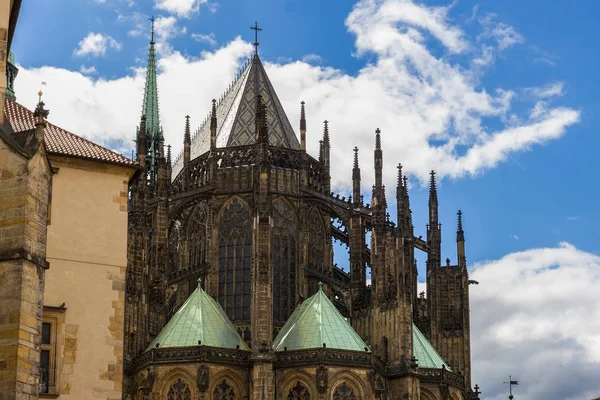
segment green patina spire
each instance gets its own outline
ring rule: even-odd
[[[154,36],[154,25],[155,19],[153,16],[150,20],[152,24],[151,36],[144,94],[142,109],[142,113],[146,118],[146,131],[149,137],[150,144],[149,149],[149,156],[150,168],[152,180],[156,180],[156,173],[159,150],[163,137],[163,133],[160,124],[156,64],[156,58]]]

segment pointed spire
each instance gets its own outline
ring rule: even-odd
[[[211,144],[211,149],[215,149],[216,147],[217,122],[216,107],[216,101],[214,98],[212,101],[212,105],[210,122]]]
[[[153,17],[150,19],[152,23],[151,39],[150,43],[148,61],[144,94],[142,110],[142,114],[146,116],[146,127],[149,135],[153,138],[162,134],[160,128],[159,111],[157,82],[156,59],[154,36],[154,24],[155,18]]]
[[[330,141],[328,125],[328,120],[325,120],[324,123],[324,127],[323,140],[324,144],[326,147],[330,147]]]
[[[432,230],[436,228],[438,223],[438,199],[435,172],[433,169],[430,174],[430,181],[429,204],[429,220],[430,226]]]
[[[301,106],[300,123],[301,145],[301,150],[306,150],[306,128],[305,107],[305,102],[301,100]]]
[[[185,130],[184,138],[183,155],[183,163],[184,169],[190,161],[191,155],[191,146],[190,123],[190,116],[186,114],[185,119],[186,117]]]
[[[353,198],[355,206],[361,205],[361,177],[359,165],[358,154],[358,147],[355,146],[353,150],[354,152],[354,159],[352,175],[353,183]]]
[[[460,209],[457,213],[458,218],[457,231],[457,242],[464,242],[465,240],[463,228],[462,223],[462,212]]]
[[[184,140],[184,144],[187,143],[191,143],[190,124],[190,116],[188,115],[185,116],[186,120],[185,127]]]
[[[402,164],[400,162],[397,167],[398,171],[397,182],[397,194],[398,196],[401,192],[402,185],[403,183]]]
[[[382,185],[382,169],[383,163],[382,159],[381,140],[381,132],[378,127],[375,132],[376,133],[375,140],[374,160],[375,168],[375,186],[380,189]]]
[[[169,169],[170,169],[172,165],[171,148],[171,144],[167,145],[167,165]]]

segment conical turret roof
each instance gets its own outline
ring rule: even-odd
[[[301,304],[293,313],[274,341],[273,347],[275,351],[294,350],[321,348],[324,344],[328,348],[365,352],[369,351],[367,346],[325,294],[320,286],[319,291]]]
[[[413,355],[417,358],[419,367],[424,368],[434,368],[439,369],[444,368],[449,371],[453,371],[438,353],[432,345],[414,323],[413,325]]]
[[[274,146],[300,150],[300,144],[277,95],[268,77],[258,54],[254,54],[238,77],[219,100],[216,107],[217,123],[217,147],[250,145],[255,143],[255,125],[256,103],[257,96],[260,94],[266,107],[269,143]],[[210,150],[210,118],[206,118],[196,133],[191,143],[191,160]],[[183,167],[182,158],[179,158],[173,167],[173,180]]]
[[[250,350],[237,332],[223,310],[218,303],[199,287],[198,287],[180,308],[150,345],[147,350],[154,348],[158,344],[160,348],[169,347],[182,347],[202,345],[233,349],[237,348],[245,350]]]

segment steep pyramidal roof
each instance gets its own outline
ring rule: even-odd
[[[273,347],[275,351],[311,349],[312,348],[321,348],[325,342],[327,348],[366,352],[369,348],[327,297],[319,286],[319,291],[301,304],[293,313],[274,341]]]
[[[270,145],[300,150],[300,145],[296,135],[287,117],[258,55],[254,54],[236,80],[217,103],[217,147],[249,145],[255,143],[255,126],[256,100],[259,93],[262,97],[262,101],[266,104],[269,141]],[[210,150],[210,119],[206,119],[197,131],[192,141],[191,148],[191,160]],[[173,167],[173,180],[183,167],[182,158],[180,156]]]
[[[414,323],[413,326],[413,355],[417,358],[419,367],[424,368],[433,368],[440,369],[444,366],[447,371],[452,371],[451,369],[437,352],[432,345]]]
[[[150,345],[147,350],[154,348],[158,342],[160,348],[169,347],[181,347],[202,345],[234,349],[238,346],[244,350],[250,350],[241,338],[218,303],[207,294],[199,286],[180,308]]]

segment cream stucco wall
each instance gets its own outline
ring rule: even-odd
[[[53,177],[50,222],[48,229],[47,258],[51,266],[46,275],[44,306],[58,307],[65,302],[64,323],[59,327],[57,349],[58,362],[57,387],[61,399],[121,399],[125,273],[127,258],[127,186],[134,169],[76,159],[52,157],[51,164],[59,170]]]

